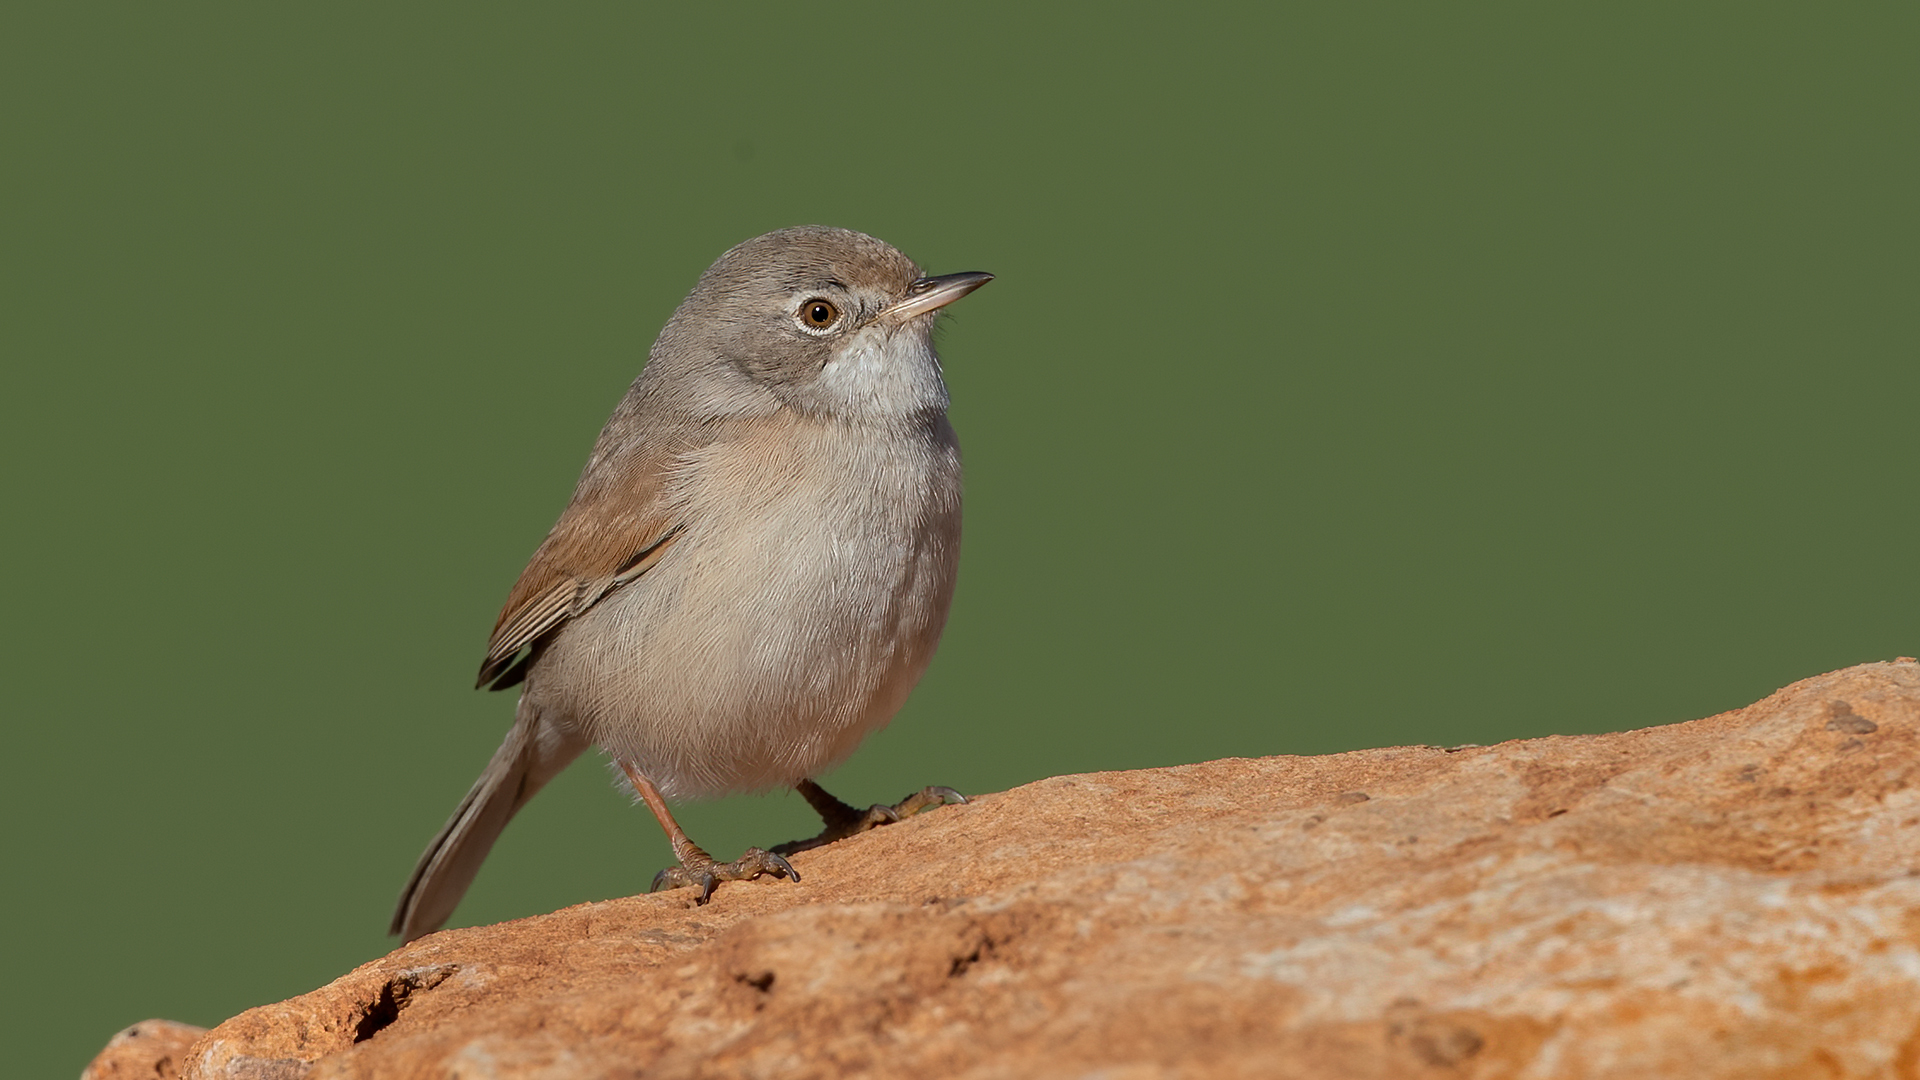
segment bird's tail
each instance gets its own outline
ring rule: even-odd
[[[575,759],[589,745],[584,739],[542,720],[523,695],[514,725],[475,783],[420,858],[398,900],[389,931],[409,941],[436,930],[445,923],[476,876],[482,862],[511,818],[537,791]]]

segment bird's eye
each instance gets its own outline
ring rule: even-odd
[[[838,320],[840,313],[834,304],[823,298],[815,298],[804,301],[799,310],[799,318],[806,327],[813,329],[825,329],[831,326]]]

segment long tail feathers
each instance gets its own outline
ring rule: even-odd
[[[399,898],[388,932],[409,941],[434,931],[448,920],[477,874],[484,859],[514,814],[547,782],[583,751],[587,744],[541,728],[537,719],[523,711],[478,779],[422,855]]]

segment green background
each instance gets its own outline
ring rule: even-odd
[[[960,595],[939,658],[906,711],[830,783],[862,803],[935,781],[986,792],[1065,772],[1416,742],[1442,744],[1664,724],[1739,706],[1806,675],[1920,650],[1917,289],[1920,93],[1915,7],[1723,5],[1059,7],[968,3],[654,9],[640,5],[25,4],[0,8],[0,328],[8,729],[3,803],[5,1044],[21,1075],[73,1075],[116,1028],[156,1014],[203,1024],[313,987],[384,950],[388,908],[415,858],[498,742],[513,701],[468,690],[498,604],[567,497],[591,441],[673,306],[722,249],[769,228],[816,221],[878,234],[937,272],[991,269],[1000,279],[957,307],[941,338],[969,470]],[[455,922],[494,921],[639,890],[669,857],[654,825],[584,762],[533,803],[497,849]],[[719,853],[811,832],[807,809],[790,794],[689,807],[689,830]]]

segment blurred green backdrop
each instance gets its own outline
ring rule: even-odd
[[[0,273],[9,737],[4,803],[6,1041],[22,1075],[72,1075],[117,1027],[155,1014],[203,1024],[313,987],[384,950],[387,910],[413,861],[497,743],[513,701],[467,689],[499,602],[568,495],[591,441],[668,313],[718,252],[768,228],[819,221],[873,232],[939,272],[987,268],[1000,280],[957,308],[941,339],[970,471],[962,589],[940,658],[903,715],[830,783],[859,802],[935,781],[988,792],[1056,773],[1413,742],[1441,744],[1666,724],[1745,704],[1798,677],[1920,649],[1916,286],[1920,10],[1911,5],[1102,6],[972,3],[867,6],[8,4],[0,14]],[[640,890],[669,856],[655,826],[584,763],[531,805],[497,849],[456,922],[491,921]],[[789,795],[692,807],[689,829],[722,853],[810,831],[806,808]]]

